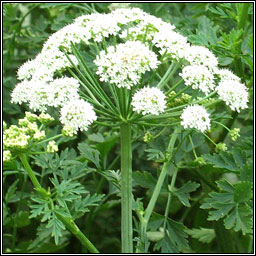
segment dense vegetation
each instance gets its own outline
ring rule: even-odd
[[[252,198],[253,176],[253,17],[253,5],[249,3],[142,3],[132,5],[175,25],[177,31],[188,38],[190,43],[207,47],[217,56],[220,66],[228,69],[241,78],[241,82],[248,88],[249,96],[248,108],[239,112],[232,111],[222,102],[217,102],[214,106],[214,122],[207,134],[208,139],[201,133],[192,129],[184,130],[179,134],[178,143],[172,146],[171,153],[167,149],[170,136],[175,132],[173,127],[161,126],[154,122],[152,126],[140,124],[132,127],[133,175],[133,226],[134,248],[142,252],[185,253],[252,253],[253,248],[252,225],[253,205]],[[88,253],[87,249],[63,224],[56,216],[63,213],[60,209],[67,207],[79,228],[101,253],[120,253],[121,247],[120,151],[119,127],[105,127],[94,124],[85,132],[79,131],[76,136],[58,138],[58,153],[46,153],[46,144],[43,144],[42,154],[31,154],[30,164],[43,188],[52,187],[55,202],[62,206],[52,216],[43,200],[35,190],[21,158],[16,158],[4,166],[3,175],[3,244],[4,252],[19,253]],[[11,93],[18,82],[16,75],[18,67],[41,52],[44,43],[50,35],[73,21],[76,17],[94,12],[105,13],[110,12],[108,3],[3,3],[3,119],[6,123],[7,127],[18,124],[18,120],[24,118],[25,112],[30,110],[26,104],[11,104]],[[141,231],[141,218],[151,198],[163,166],[170,160],[170,153],[174,154],[171,162],[178,172],[166,176],[148,224],[146,238]],[[60,133],[62,126],[58,119],[58,110],[52,108],[49,113],[55,119],[45,128],[47,139]],[[168,65],[163,65],[158,71],[160,78],[165,75]],[[180,97],[173,103],[178,105],[185,99]],[[87,59],[89,67],[93,67],[92,60]],[[240,128],[240,136],[235,132],[234,128]]]

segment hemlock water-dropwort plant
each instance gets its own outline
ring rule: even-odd
[[[168,217],[172,194],[177,196],[185,206],[189,207],[188,194],[200,186],[196,183],[188,183],[187,188],[176,190],[175,183],[179,168],[175,160],[176,151],[187,137],[192,146],[195,159],[201,166],[205,164],[204,159],[197,156],[190,133],[194,131],[203,134],[218,151],[222,148],[212,140],[208,133],[213,124],[223,126],[219,119],[216,104],[222,100],[234,111],[238,112],[248,107],[248,90],[238,77],[229,70],[220,68],[217,57],[206,47],[190,44],[185,36],[175,30],[175,26],[151,15],[137,8],[114,9],[111,13],[93,13],[76,18],[73,23],[64,27],[49,37],[43,46],[41,53],[18,68],[17,76],[20,81],[11,94],[13,103],[27,104],[31,111],[40,112],[39,116],[27,113],[24,120],[19,121],[19,125],[4,130],[4,163],[8,163],[14,157],[19,157],[33,184],[39,195],[33,201],[31,216],[35,217],[42,213],[36,209],[41,208],[44,215],[42,221],[47,221],[48,225],[59,232],[52,232],[57,244],[61,236],[61,232],[66,229],[73,233],[91,253],[99,252],[77,226],[74,222],[80,203],[82,215],[87,211],[87,206],[93,205],[101,200],[102,195],[96,195],[93,203],[87,203],[88,197],[82,195],[88,193],[79,182],[68,180],[59,181],[54,172],[51,180],[53,188],[43,189],[29,164],[29,155],[43,142],[49,142],[44,151],[51,153],[57,152],[58,148],[54,139],[64,136],[72,137],[80,131],[84,133],[91,127],[103,126],[112,129],[119,127],[121,150],[121,180],[120,184],[121,204],[121,236],[123,253],[147,252],[151,241],[157,242],[155,249],[165,252],[178,252],[188,248],[186,233],[180,230],[184,227]],[[139,199],[133,198],[132,189],[132,142],[136,139],[133,135],[134,130],[148,127],[152,129],[162,127],[171,129],[166,154],[151,152],[152,160],[155,156],[162,164],[160,173],[148,204],[145,208]],[[47,111],[52,108],[58,109],[60,122],[63,126],[62,134],[44,140],[45,134],[34,122],[39,121],[43,126],[47,121]],[[164,216],[160,217],[153,211],[165,180],[168,175],[172,176],[168,191],[168,200]],[[241,230],[236,223],[240,220],[228,220],[225,224],[236,231]],[[158,218],[161,227],[154,229],[150,223],[151,218]],[[234,141],[239,137],[239,131],[235,129],[229,133]],[[138,217],[134,219],[138,236],[134,237],[133,220],[133,209]],[[149,132],[145,142],[154,138]],[[227,189],[223,184],[217,183],[220,188]],[[212,206],[204,203],[205,208]],[[230,210],[235,206],[230,204]]]

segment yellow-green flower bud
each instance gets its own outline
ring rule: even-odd
[[[55,141],[50,141],[47,146],[46,151],[49,153],[53,153],[58,152],[58,147]]]
[[[25,112],[25,119],[26,117],[29,122],[33,122],[37,120],[38,119],[37,115],[34,114],[30,112]]]
[[[220,152],[223,151],[223,152],[227,151],[227,147],[225,143],[218,143],[216,146],[216,152]]]
[[[201,157],[197,157],[194,161],[194,164],[197,166],[202,166],[206,165],[206,161]]]
[[[10,151],[8,150],[4,150],[3,153],[3,163],[6,163],[11,161],[12,155]]]
[[[64,126],[62,130],[62,134],[67,137],[73,137],[75,132],[73,128],[72,130],[72,128],[68,126]]]
[[[144,139],[144,142],[148,143],[154,139],[154,137],[151,133],[147,132],[144,136],[143,141]]]
[[[41,123],[46,125],[50,123],[55,119],[48,114],[46,113],[41,113],[38,118],[38,119]]]
[[[240,129],[239,128],[235,128],[231,130],[230,129],[229,135],[233,141],[236,141],[240,136],[239,132],[240,134]]]
[[[39,141],[45,138],[46,134],[45,136],[45,131],[41,131],[37,130],[33,136],[33,139],[37,141]]]

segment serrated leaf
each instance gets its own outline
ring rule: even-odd
[[[159,161],[163,161],[165,157],[163,153],[161,153],[163,152],[157,149],[147,149],[144,151],[148,153],[147,155],[147,159],[150,160]]]
[[[199,229],[187,229],[186,232],[188,234],[199,241],[203,243],[211,243],[214,238],[216,237],[215,231],[214,229],[202,228],[202,227]]]
[[[142,172],[138,171],[134,172],[133,172],[132,176],[133,180],[133,186],[137,186],[138,185],[144,188],[152,189],[152,190],[154,189],[156,184],[156,180],[152,175],[152,174],[146,171]]]
[[[52,219],[50,219],[50,220],[46,226],[46,228],[51,228],[51,236],[53,236],[55,240],[55,244],[58,245],[59,241],[59,239],[62,235],[63,230],[65,230],[66,229],[63,223],[59,220],[55,214],[54,213]]]
[[[94,163],[97,168],[100,168],[100,152],[98,150],[90,148],[86,143],[79,143],[78,146],[78,148],[82,156],[93,163]]]
[[[177,196],[180,201],[184,206],[189,207],[191,206],[189,202],[189,197],[190,197],[189,193],[195,191],[200,185],[200,184],[193,182],[189,181],[180,188],[174,191],[173,193]]]
[[[252,205],[250,205],[252,194],[251,190],[252,188],[252,182],[242,182],[237,184],[233,186],[225,180],[222,180],[217,182],[218,187],[222,189],[223,192],[213,192],[209,193],[209,197],[205,199],[204,203],[202,204],[200,208],[205,209],[211,209],[209,212],[208,220],[213,221],[213,220],[217,221],[222,218],[224,219],[225,227],[228,229],[233,228],[236,232],[241,230],[244,235],[252,232]],[[246,202],[248,204],[243,204]]]
[[[5,200],[7,204],[10,200],[11,200],[15,193],[17,189],[17,184],[19,181],[18,179],[14,181],[10,187],[9,187],[5,196]]]
[[[253,184],[252,182],[248,182],[244,181],[246,182],[241,182],[237,184],[234,185],[235,188],[234,193],[234,201],[237,203],[245,202],[251,199],[252,199],[252,190]]]
[[[224,222],[226,229],[228,229],[235,228],[233,229],[237,232],[241,230],[243,234],[244,235],[253,233],[252,232],[253,221],[252,214],[252,210],[249,206],[245,205],[239,207],[238,206],[234,208],[234,209],[230,214],[224,221]]]
[[[205,160],[214,167],[229,170],[227,171],[235,172],[235,173],[239,172],[239,169],[246,164],[246,156],[244,152],[241,150],[236,148],[229,152],[222,152],[218,154],[212,154],[214,155],[207,154],[202,156],[204,159]]]
[[[187,237],[189,236],[185,233],[185,226],[180,222],[175,221],[169,218],[167,220],[166,227],[166,231],[163,239],[157,242],[155,245],[154,249],[161,250],[162,253],[177,253],[183,250],[184,249],[189,249]],[[150,227],[152,231],[156,231],[163,223],[165,221],[165,217],[155,213],[153,213],[150,223],[149,227]]]

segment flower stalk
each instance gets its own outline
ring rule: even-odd
[[[132,217],[132,160],[131,137],[131,124],[125,123],[120,126],[121,150],[121,209],[121,229],[122,249],[122,253],[133,253],[133,241],[132,243],[133,238]]]
[[[168,146],[167,150],[169,154],[169,158],[168,159],[164,164],[162,168],[161,172],[156,185],[149,203],[145,211],[144,217],[142,222],[141,225],[141,231],[142,237],[146,237],[146,233],[149,220],[154,208],[156,203],[166,176],[171,166],[172,152],[173,152],[175,143],[178,136],[179,132],[178,128],[176,128],[173,133]]]

